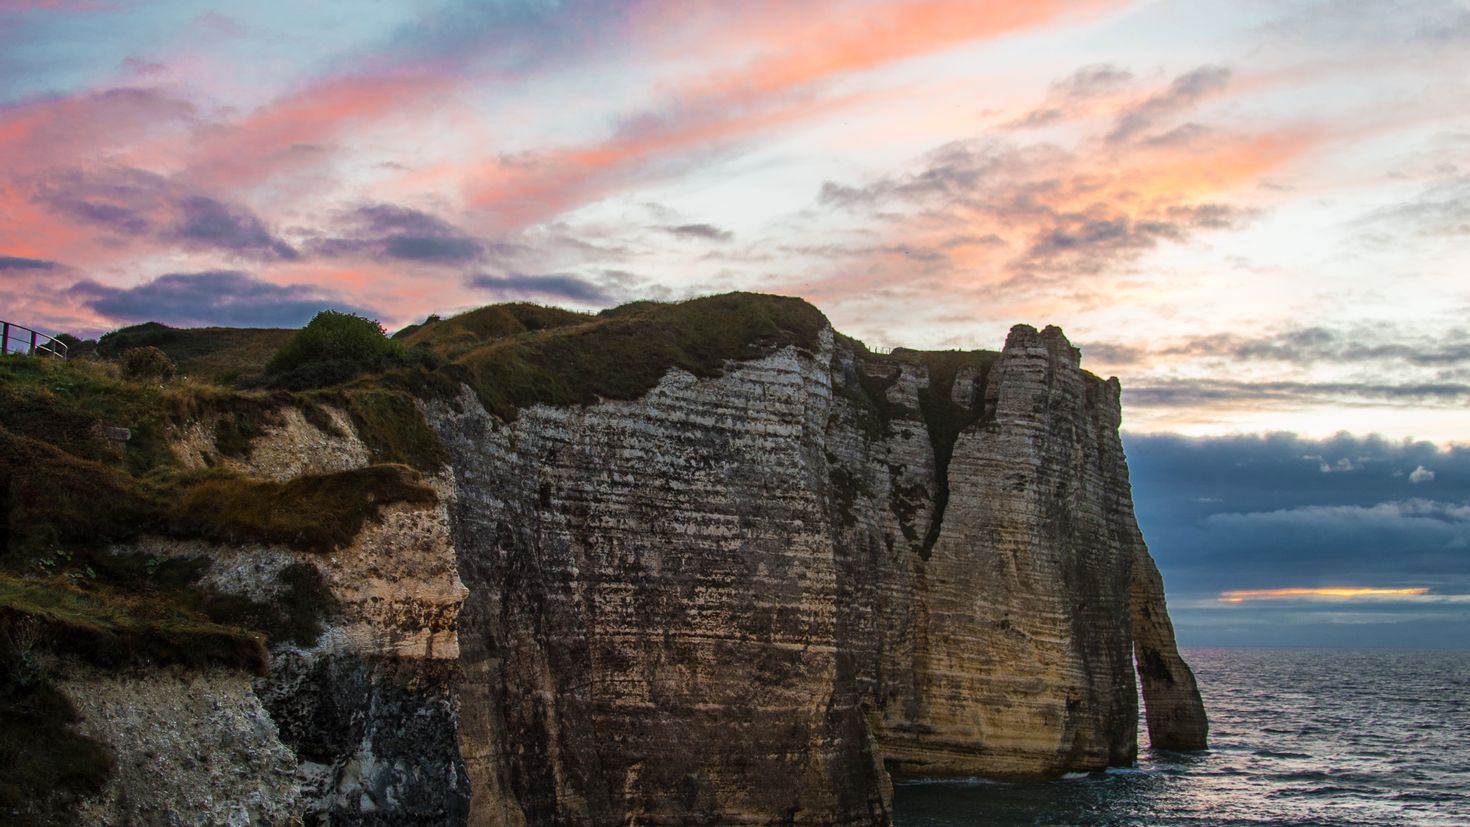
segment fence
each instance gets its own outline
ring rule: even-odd
[[[67,345],[56,338],[24,326],[5,321],[0,321],[0,355],[18,354],[33,355],[48,355],[65,358],[67,354]]]

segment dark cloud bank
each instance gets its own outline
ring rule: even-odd
[[[13,273],[34,273],[58,269],[60,265],[56,262],[46,260],[0,254],[0,274]]]
[[[479,274],[470,276],[466,281],[467,286],[488,292],[496,300],[539,299],[562,299],[584,304],[610,304],[615,300],[608,290],[592,279],[569,273],[536,274],[510,273],[505,275]]]
[[[241,272],[223,270],[169,274],[130,288],[117,288],[85,279],[68,289],[68,294],[89,309],[124,323],[155,321],[178,327],[227,326],[250,327],[301,327],[323,309],[333,309],[373,317],[374,312],[338,300],[314,287],[299,285],[277,285]]]
[[[314,239],[305,245],[309,252],[323,256],[381,257],[429,264],[462,265],[482,260],[488,255],[507,252],[498,246],[467,234],[443,219],[423,211],[391,204],[371,204],[353,208],[339,217],[336,235]]]
[[[1165,576],[1183,642],[1200,645],[1365,645],[1462,648],[1470,644],[1470,603],[1456,602],[1457,596],[1470,595],[1470,448],[1439,449],[1432,444],[1347,436],[1315,441],[1288,434],[1204,438],[1125,434],[1140,524]],[[1317,603],[1270,601],[1230,604],[1216,602],[1220,592],[1243,589],[1342,587],[1429,588],[1430,600]]]

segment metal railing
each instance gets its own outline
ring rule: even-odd
[[[67,345],[56,338],[24,326],[0,320],[0,355],[18,354],[33,355],[49,355],[65,359],[67,354]]]

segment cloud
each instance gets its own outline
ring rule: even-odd
[[[1159,121],[1186,109],[1208,96],[1224,89],[1232,74],[1227,66],[1204,66],[1177,77],[1166,90],[1142,100],[1119,113],[1112,129],[1105,138],[1109,143],[1117,143],[1129,140],[1153,126]]]
[[[1449,11],[1442,16],[1429,18],[1422,21],[1417,34],[1420,38],[1436,43],[1451,45],[1470,40],[1470,10],[1460,8]]]
[[[1369,506],[1349,505],[1311,505],[1265,512],[1213,514],[1204,521],[1208,525],[1217,525],[1229,528],[1239,528],[1247,524],[1259,525],[1269,523],[1294,526],[1331,525],[1339,528],[1352,523],[1392,526],[1405,521],[1423,521],[1446,526],[1470,526],[1470,504],[1453,503],[1415,498],[1406,500],[1388,501]],[[1410,482],[1418,482],[1411,473]],[[1423,467],[1419,466],[1415,473],[1422,471]]]
[[[1429,443],[1340,434],[1328,439],[1311,439],[1288,433],[1191,438],[1177,435],[1124,433],[1138,523],[1166,580],[1173,618],[1182,643],[1198,645],[1360,645],[1464,645],[1466,595],[1470,595],[1470,568],[1464,564],[1470,543],[1470,446],[1438,447]],[[1348,606],[1326,606],[1309,596],[1220,603],[1221,593],[1274,593],[1319,589],[1428,590],[1428,595],[1382,596]],[[1435,498],[1424,498],[1408,475],[1417,467],[1436,468]],[[1352,464],[1353,473],[1320,473],[1321,464]],[[1394,626],[1412,619],[1417,626]]]
[[[570,273],[533,274],[510,273],[503,275],[477,274],[468,278],[466,282],[471,288],[488,291],[498,298],[510,298],[539,297],[568,300],[583,304],[609,304],[614,300],[609,292],[597,282]]]
[[[1203,234],[1243,227],[1260,213],[1253,207],[1225,202],[1216,195],[1303,151],[1315,138],[1305,134],[1211,134],[1210,139],[1186,147],[1106,146],[1085,142],[1072,149],[1048,143],[1026,143],[993,135],[943,144],[928,153],[909,171],[854,183],[827,180],[818,189],[817,205],[871,219],[874,233],[902,240],[907,246],[948,251],[950,260],[920,273],[893,263],[870,262],[870,275],[860,283],[834,266],[832,276],[814,286],[802,283],[805,294],[825,299],[840,298],[880,283],[900,285],[922,276],[955,284],[996,286],[1018,299],[1064,288],[1078,278],[1117,270],[1164,244],[1186,244]],[[958,235],[992,237],[1002,243],[964,249],[949,249],[946,241]]]
[[[1134,81],[1132,72],[1110,64],[1102,63],[1082,67],[1071,74],[1052,83],[1045,101],[1038,107],[1005,125],[1006,129],[1023,129],[1043,126],[1059,121],[1073,119],[1089,111],[1089,106],[1093,99],[1112,95],[1123,90]]]
[[[1409,474],[1408,478],[1411,483],[1418,484],[1428,482],[1432,482],[1435,478],[1435,472],[1425,468],[1423,465],[1419,465]]]
[[[1053,83],[1050,90],[1052,97],[1068,100],[1086,99],[1115,93],[1130,85],[1134,79],[1134,75],[1129,71],[1111,64],[1101,63],[1086,66]]]
[[[606,141],[491,158],[462,175],[473,182],[471,201],[501,218],[508,227],[524,227],[599,199],[630,184],[678,172],[762,131],[818,116],[861,99],[863,95],[835,96],[826,88],[838,79],[912,58],[1038,26],[1109,4],[1104,0],[1088,0],[1075,4],[978,4],[958,0],[871,4],[855,14],[839,2],[816,2],[794,5],[737,4],[676,6],[650,17],[651,30],[666,37],[687,24],[696,31],[682,32],[677,54],[702,53],[714,69],[669,88],[661,103],[624,118]]]
[[[666,232],[681,238],[687,238],[726,242],[734,238],[733,232],[705,223],[667,226],[661,228]]]
[[[1402,597],[1420,596],[1427,593],[1429,589],[1422,587],[1398,588],[1391,589],[1360,587],[1339,587],[1289,588],[1237,590],[1223,592],[1220,599],[1223,602],[1243,602],[1249,600],[1273,600],[1307,598],[1351,599],[1362,598]]]
[[[1098,269],[1121,253],[1154,247],[1159,239],[1181,240],[1184,236],[1178,225],[1161,221],[1134,221],[1125,215],[1109,214],[1099,208],[1090,214],[1068,213],[1057,215],[1050,228],[1040,232],[1027,251],[1026,256],[1033,265],[1044,265],[1047,260],[1063,255],[1070,255],[1089,262],[1088,269]]]
[[[372,316],[373,312],[341,301],[315,287],[303,285],[278,285],[238,271],[208,271],[195,273],[172,273],[133,287],[117,288],[89,280],[80,281],[67,290],[68,296],[91,310],[119,323],[157,321],[174,326],[300,327],[323,309],[332,309]]]
[[[1155,379],[1145,384],[1136,384],[1124,389],[1125,406],[1154,407],[1177,407],[1206,406],[1219,403],[1256,402],[1266,400],[1338,400],[1351,399],[1424,404],[1459,405],[1470,399],[1470,384],[1451,382],[1427,382],[1395,384],[1372,382],[1249,381],[1202,379]]]
[[[1409,200],[1372,211],[1353,222],[1354,226],[1363,227],[1386,226],[1399,228],[1419,235],[1436,236],[1470,236],[1470,175],[1455,175],[1433,183]]]
[[[68,96],[48,96],[0,107],[0,154],[6,161],[2,174],[11,176],[34,175],[59,165],[75,164],[79,158],[105,157],[124,147],[145,146],[162,136],[171,136],[196,123],[199,113],[196,105],[167,90],[126,86]]]
[[[1341,364],[1350,363],[1447,367],[1470,363],[1470,330],[1452,329],[1432,335],[1408,332],[1383,324],[1367,324],[1349,328],[1336,329],[1321,326],[1289,327],[1253,336],[1227,332],[1163,341],[1148,347],[1103,342],[1087,344],[1087,351],[1110,364],[1125,364],[1168,358],[1204,358],[1233,362],[1265,362],[1307,366],[1322,363]]]
[[[57,262],[32,258],[0,254],[0,273],[13,272],[27,272],[56,270],[61,266]]]
[[[148,76],[162,74],[168,70],[166,64],[137,56],[128,56],[121,61],[119,67],[136,76]]]
[[[1254,211],[1216,203],[1199,204],[1172,204],[1141,219],[1101,204],[1094,204],[1087,212],[1057,212],[1049,216],[1048,226],[1041,228],[1018,264],[1031,268],[1051,266],[1058,258],[1066,257],[1075,269],[1086,272],[1095,272],[1119,260],[1156,246],[1159,241],[1185,242],[1194,231],[1235,228],[1243,224]]]
[[[269,233],[260,219],[248,210],[237,205],[229,205],[215,199],[202,196],[188,196],[179,201],[180,216],[177,224],[164,235],[188,246],[202,246],[285,260],[297,259],[299,255],[294,248]]]
[[[386,72],[370,74],[353,74],[324,77],[277,98],[234,121],[218,123],[202,135],[187,158],[185,178],[222,189],[254,186],[321,160],[316,149],[329,145],[347,130],[379,122],[442,100],[441,95],[457,81],[452,78],[422,71]]]
[[[260,218],[244,206],[226,202],[194,192],[168,178],[142,169],[126,167],[107,167],[96,169],[69,168],[53,171],[42,179],[33,198],[55,213],[128,239],[141,239],[193,249],[214,250],[260,260],[293,260],[300,256],[292,246],[270,232]]]
[[[427,212],[391,204],[378,203],[361,206],[349,211],[338,220],[340,235],[310,240],[306,246],[309,252],[324,256],[360,256],[383,257],[433,264],[460,265],[482,260],[493,246],[464,232],[442,219]]]

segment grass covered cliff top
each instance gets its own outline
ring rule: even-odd
[[[816,308],[801,299],[748,293],[733,293],[674,303],[641,301],[593,314],[522,303],[492,305],[443,319],[434,316],[377,342],[345,314],[325,313],[302,330],[205,328],[177,329],[149,322],[105,335],[96,345],[96,354],[110,359],[145,346],[157,347],[187,377],[240,389],[281,389],[297,391],[333,389],[409,391],[418,396],[455,395],[462,382],[473,388],[490,411],[507,420],[530,404],[587,404],[600,399],[633,399],[649,391],[669,368],[678,367],[703,377],[718,375],[727,361],[757,358],[789,344],[813,352],[827,320]]]
[[[601,399],[637,399],[652,389],[670,368],[680,368],[703,378],[721,374],[727,362],[761,357],[789,345],[814,353],[827,319],[814,307],[800,299],[745,293],[734,293],[671,304],[641,301],[592,316],[560,313],[534,314],[523,305],[488,307],[446,320],[426,323],[402,336],[407,343],[449,343],[445,375],[471,385],[488,410],[507,420],[519,409],[534,404],[590,404]],[[518,324],[502,325],[502,312]]]

